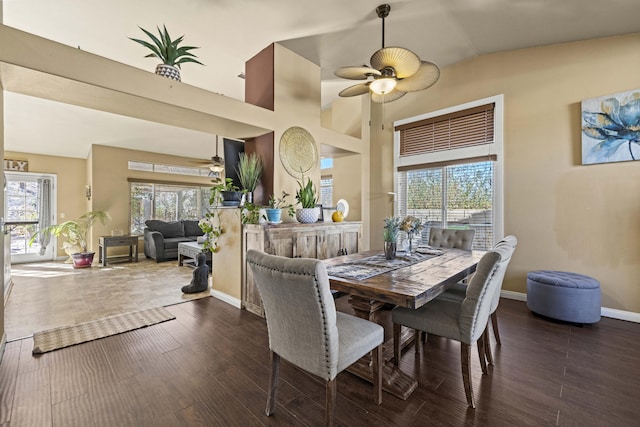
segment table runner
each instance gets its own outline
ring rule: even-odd
[[[419,248],[417,252],[410,253],[403,251],[398,252],[396,258],[388,261],[383,253],[337,265],[327,265],[327,271],[330,276],[335,276],[349,279],[362,280],[394,270],[412,265],[436,256],[442,255],[442,249],[428,248]]]

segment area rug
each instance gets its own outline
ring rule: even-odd
[[[54,350],[78,344],[137,329],[174,319],[174,315],[162,307],[158,307],[139,311],[116,315],[92,321],[70,326],[59,327],[34,333],[33,337],[34,343],[33,354],[41,354]]]

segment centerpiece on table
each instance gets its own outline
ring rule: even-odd
[[[393,216],[384,219],[385,224],[383,234],[384,245],[384,249],[385,259],[390,260],[395,259],[396,255],[397,245],[397,240],[400,227],[400,218]]]
[[[417,247],[417,244],[414,244],[413,239],[422,231],[423,227],[422,221],[418,218],[408,215],[402,221],[399,228],[407,234],[408,249],[406,250],[410,253],[414,251]]]

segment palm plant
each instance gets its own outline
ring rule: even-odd
[[[144,57],[155,57],[160,59],[163,64],[180,68],[180,64],[190,62],[205,65],[194,58],[198,58],[190,51],[199,47],[187,46],[178,47],[183,40],[184,35],[174,40],[172,40],[164,24],[162,30],[158,27],[159,38],[155,36],[150,32],[140,27],[139,28],[152,40],[154,44],[139,39],[129,38],[153,51]]]
[[[44,228],[32,236],[30,240],[30,244],[34,242],[37,238],[39,234],[48,234],[52,236],[64,238],[63,248],[68,255],[79,253],[84,253],[88,252],[88,234],[93,224],[97,221],[104,225],[107,221],[111,219],[110,215],[106,212],[102,211],[88,211],[76,220],[69,220],[59,224],[55,224]]]

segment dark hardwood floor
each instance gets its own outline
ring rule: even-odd
[[[204,298],[168,307],[177,320],[37,356],[31,356],[32,339],[25,339],[8,343],[0,368],[0,426],[211,426],[324,425],[324,384],[283,361],[276,414],[271,417],[264,416],[269,373],[268,338],[264,320],[212,298]],[[637,425],[640,415],[640,325],[606,318],[596,325],[582,327],[549,321],[532,315],[523,302],[502,300],[498,311],[503,345],[495,350],[495,366],[483,377],[475,351],[473,355],[473,381],[477,407],[475,411],[467,408],[460,374],[459,347],[457,343],[431,336],[423,352],[417,358],[411,346],[403,354],[400,368],[419,379],[419,388],[405,402],[385,393],[381,407],[373,404],[371,386],[347,372],[338,376],[337,420],[339,425],[352,426],[461,426],[465,425],[486,426],[626,426]],[[336,300],[339,310],[350,311],[346,296]],[[389,311],[382,316],[390,334]]]

